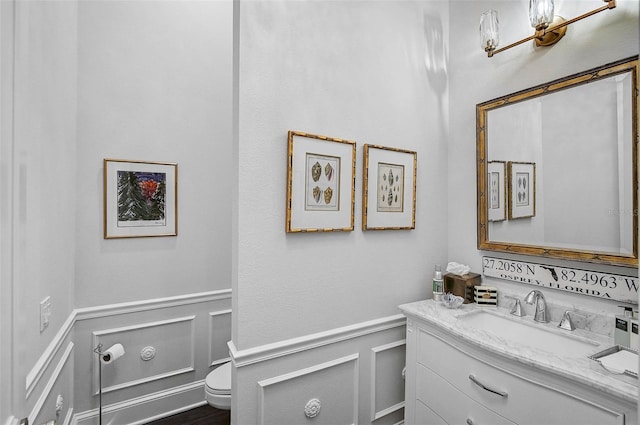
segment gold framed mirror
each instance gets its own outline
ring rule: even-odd
[[[476,105],[477,163],[477,245],[479,250],[494,251],[621,266],[638,267],[638,176],[637,155],[638,133],[638,55],[491,100]]]

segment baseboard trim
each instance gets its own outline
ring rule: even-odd
[[[301,337],[239,351],[231,340],[228,344],[232,361],[237,368],[262,362],[312,349],[371,334],[406,325],[406,319],[404,315],[398,314],[355,324]]]
[[[206,404],[204,392],[204,380],[200,380],[191,383],[135,398],[102,407],[102,418],[105,423],[126,423],[130,425],[141,425],[165,417],[201,406]],[[94,424],[99,418],[99,409],[93,409],[73,415],[70,425],[85,425]],[[154,412],[151,416],[140,417],[140,412]]]

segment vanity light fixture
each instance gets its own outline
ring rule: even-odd
[[[490,9],[482,14],[480,20],[480,28],[481,48],[487,52],[488,57],[531,40],[534,40],[537,46],[550,46],[556,43],[563,37],[566,32],[568,25],[605,10],[616,8],[616,0],[604,0],[606,5],[595,9],[570,20],[566,20],[559,16],[554,16],[554,0],[529,0],[529,15],[531,26],[535,29],[535,33],[531,36],[499,49],[497,47],[499,43],[498,14],[496,10]]]

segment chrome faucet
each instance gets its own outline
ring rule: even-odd
[[[538,290],[532,290],[524,299],[525,303],[531,305],[535,304],[534,321],[539,322],[545,323],[550,322],[547,313],[547,305],[543,293]]]

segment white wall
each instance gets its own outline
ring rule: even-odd
[[[0,306],[3,342],[0,363],[3,386],[0,421],[28,416],[31,422],[51,420],[57,393],[65,396],[64,414],[72,414],[75,400],[81,409],[93,407],[96,399],[85,390],[86,372],[74,366],[93,358],[90,333],[97,329],[75,329],[79,310],[95,307],[104,320],[87,321],[99,329],[110,328],[120,313],[112,312],[124,304],[137,305],[143,313],[152,305],[157,315],[172,315],[167,303],[196,295],[196,300],[231,287],[231,204],[232,5],[231,1],[55,1],[2,1],[2,109],[0,162],[2,166],[1,251],[2,302]],[[102,238],[102,158],[178,162],[178,237],[108,240]],[[182,384],[185,379],[200,385],[211,364],[199,360],[190,374],[162,381],[165,387]],[[39,302],[50,295],[53,314],[48,329],[39,333]],[[199,324],[193,338],[206,345],[212,329]],[[145,323],[150,315],[128,316],[131,324]],[[214,347],[226,355],[227,336]],[[130,398],[149,388],[126,392]],[[195,391],[196,401],[203,402],[201,391]],[[74,381],[82,384],[74,394]],[[15,81],[12,75],[15,51]],[[205,315],[197,323],[208,323]],[[204,301],[192,301],[204,308]]]
[[[429,297],[434,264],[446,264],[447,242],[446,169],[447,147],[447,96],[446,51],[449,18],[447,2],[381,1],[241,1],[236,3],[237,137],[238,180],[235,266],[233,339],[232,354],[235,363],[233,423],[277,423],[293,416],[303,423],[303,404],[314,395],[327,404],[318,420],[324,423],[393,423],[402,419],[402,406],[388,406],[379,420],[368,409],[377,410],[369,395],[385,391],[385,385],[369,379],[369,357],[378,344],[405,344],[390,330],[381,329],[365,340],[358,339],[371,320],[393,321],[399,304]],[[286,234],[285,230],[287,167],[287,131],[292,130],[356,141],[355,229],[351,232]],[[417,198],[415,230],[362,231],[363,144],[374,144],[417,151]],[[329,394],[314,379],[316,369],[340,380],[339,388]],[[383,372],[399,378],[403,360],[390,362]],[[402,394],[392,390],[389,400]]]
[[[446,115],[446,79],[434,80],[440,70],[430,71],[425,64],[433,31],[437,28],[437,49],[442,49],[447,32],[446,2],[390,2],[242,1],[239,8],[239,133],[238,222],[237,281],[234,287],[237,305],[233,341],[240,350],[397,313],[398,304],[427,297],[435,263],[446,262]],[[355,231],[343,233],[285,234],[286,163],[288,129],[351,140],[357,142]],[[362,145],[368,143],[417,151],[417,199],[415,231],[361,231]]]
[[[12,195],[11,211],[0,209],[2,240],[2,294],[13,298],[1,304],[2,335],[13,335],[11,356],[2,348],[0,372],[13,383],[1,395],[0,418],[38,414],[37,395],[44,394],[42,420],[48,416],[56,393],[63,392],[68,406],[76,399],[79,409],[95,408],[95,399],[70,379],[82,380],[89,371],[89,333],[111,328],[110,321],[140,325],[174,313],[146,309],[146,300],[228,288],[234,282],[234,342],[243,358],[252,350],[354,325],[356,335],[365,323],[397,314],[396,305],[428,297],[433,264],[459,260],[479,272],[483,253],[476,251],[475,168],[475,103],[638,53],[638,3],[634,0],[618,0],[618,8],[571,26],[564,40],[550,49],[536,50],[526,44],[488,59],[478,46],[478,14],[492,6],[500,10],[505,43],[528,35],[527,2],[422,1],[400,1],[244,1],[237,3],[235,54],[239,69],[231,76],[231,3],[226,1],[82,1],[18,2],[16,16],[15,116],[7,119],[2,105],[2,195]],[[285,234],[286,132],[292,129],[357,141],[355,231],[347,233]],[[104,241],[102,237],[102,158],[174,161],[179,164],[179,237]],[[418,152],[417,229],[410,231],[361,232],[362,145],[366,143],[411,149]],[[347,352],[346,345],[332,346],[297,358],[299,368],[332,360]],[[267,362],[236,378],[244,397],[256,397],[256,377],[268,377]],[[53,296],[53,317],[49,329],[41,335],[38,328],[38,303],[47,295]],[[558,11],[572,17],[599,0],[558,2]],[[613,311],[617,305],[553,292],[554,297]],[[141,310],[136,316],[109,317],[110,305],[127,306],[134,300]],[[44,377],[27,401],[24,396],[26,374],[41,369]],[[92,307],[77,334],[65,323],[76,311]],[[360,353],[382,344],[399,344],[396,327],[383,339],[362,344]],[[232,77],[236,84],[236,136],[231,133]],[[5,100],[7,43],[3,36],[2,89]],[[141,393],[128,390],[110,397],[115,404]],[[48,352],[57,331],[73,331],[58,339],[62,348]],[[67,349],[75,353],[79,371],[69,372]],[[493,280],[497,286],[525,292],[527,288]],[[7,4],[2,1],[2,36],[6,32]],[[188,380],[200,380],[207,369],[200,366]],[[58,364],[60,380],[45,388]],[[34,367],[42,359],[52,359],[50,367]],[[13,137],[3,136],[12,121],[15,125]],[[102,321],[90,318],[94,311],[105,312]],[[163,385],[153,383],[143,391],[154,391]],[[8,332],[4,326],[8,316],[14,326]],[[15,237],[9,245],[4,238],[10,232]],[[77,385],[75,397],[66,395]]]
[[[230,252],[231,188],[231,93],[231,2],[213,1],[81,1],[78,13],[78,111],[78,197],[75,304],[81,307],[226,288],[231,286]],[[171,237],[106,240],[102,239],[102,158],[173,162],[178,163],[178,237]]]
[[[639,3],[634,0],[617,1],[617,7],[573,24],[559,43],[549,48],[535,48],[530,42],[513,48],[489,58],[479,46],[478,24],[480,14],[490,8],[498,9],[501,29],[501,45],[504,46],[532,34],[528,21],[528,1],[473,1],[451,0],[451,24],[450,65],[450,112],[451,118],[449,152],[449,191],[457,195],[448,197],[449,213],[448,228],[449,258],[470,265],[473,270],[482,270],[482,255],[496,255],[488,251],[482,252],[476,249],[476,188],[475,147],[476,143],[475,104],[640,53],[639,52]],[[617,303],[584,296],[577,296],[562,292],[549,290],[546,294],[548,299],[609,311],[618,311]],[[570,18],[601,6],[601,1],[565,1],[556,2],[556,14]],[[545,263],[630,275],[638,272],[634,269],[621,268],[548,260],[541,260]],[[484,282],[515,293],[528,291],[533,288],[484,277]],[[503,257],[536,262],[540,258],[499,255]]]
[[[0,199],[11,199],[13,188],[11,183],[12,167],[12,132],[13,88],[13,4],[9,2],[0,2],[0,149]],[[0,341],[11,341],[13,326],[12,299],[14,291],[11,283],[12,254],[12,245],[10,236],[12,232],[12,208],[8,202],[0,202],[0,324]],[[4,422],[12,414],[13,384],[12,343],[2,343],[0,347],[0,380],[3,384],[0,389],[0,422]]]
[[[14,27],[14,79],[12,83],[14,98],[12,113],[13,131],[10,139],[2,140],[11,155],[10,174],[12,231],[9,250],[2,253],[9,258],[11,270],[3,284],[12,286],[13,347],[12,372],[13,411],[26,413],[34,404],[38,394],[25,391],[28,374],[65,320],[73,308],[73,282],[75,271],[74,245],[76,193],[74,189],[76,178],[77,41],[76,28],[77,4],[73,2],[19,2],[15,4]],[[40,332],[40,302],[49,295],[53,311],[49,326],[44,332]],[[70,400],[72,388],[69,381],[60,391]]]

